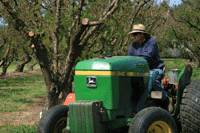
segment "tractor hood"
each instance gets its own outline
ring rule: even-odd
[[[115,71],[132,72],[149,72],[149,67],[148,62],[144,59],[140,57],[128,56],[114,56],[112,57],[105,57],[104,59],[100,58],[96,58],[82,61],[78,62],[75,68],[76,71],[82,70],[83,71]]]

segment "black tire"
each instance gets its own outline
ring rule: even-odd
[[[200,99],[200,79],[196,79],[196,80],[191,81],[189,85],[187,85],[183,92],[181,108],[180,115],[181,113],[181,119],[182,133],[200,133]]]
[[[63,129],[66,128],[67,122],[67,115],[69,108],[68,110],[68,106],[64,105],[57,105],[53,107],[48,110],[43,114],[41,119],[40,120],[38,125],[38,129],[37,133],[62,133]]]
[[[149,107],[144,109],[138,113],[137,113],[133,119],[129,128],[129,129],[128,133],[149,133],[153,132],[158,133],[162,132],[164,133],[168,133],[168,129],[172,130],[171,131],[171,133],[178,133],[177,126],[174,119],[173,118],[168,112],[163,109],[156,107]]]

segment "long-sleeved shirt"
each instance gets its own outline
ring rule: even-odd
[[[164,62],[160,59],[157,43],[155,39],[153,38],[147,38],[149,39],[145,39],[141,45],[140,45],[135,42],[130,46],[130,49],[128,53],[128,56],[138,56],[143,58],[146,59],[149,65],[149,68],[150,70],[155,69],[161,69],[165,66]]]

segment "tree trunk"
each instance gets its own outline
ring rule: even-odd
[[[29,56],[27,56],[26,59],[22,59],[21,63],[16,66],[16,68],[15,72],[23,72],[23,71],[25,64],[26,64],[31,61],[31,57]]]
[[[9,59],[11,60],[3,59],[2,70],[2,71],[1,75],[5,75],[7,71],[7,69],[13,61],[13,58]]]
[[[199,65],[196,67],[200,67],[200,57],[189,49],[187,48],[184,50],[189,53],[190,56],[195,63],[195,64]]]
[[[198,60],[197,67],[200,68],[200,60]]]
[[[1,75],[5,75],[7,71],[8,66],[7,65],[3,65],[2,67],[2,71]]]
[[[26,67],[30,70],[28,71],[33,71],[33,68],[37,63],[35,59],[34,62],[32,65],[28,65],[28,64],[27,62]]]
[[[60,30],[61,12],[61,7],[62,1],[60,0],[55,1],[56,3],[51,6],[56,8],[45,8],[50,11],[54,17],[53,27],[52,31],[50,30],[51,34],[48,35],[52,40],[53,51],[52,62],[50,62],[49,53],[48,54],[49,48],[45,46],[43,37],[47,35],[46,33],[36,32],[30,31],[29,24],[24,22],[20,17],[17,10],[14,13],[12,6],[6,1],[0,0],[3,4],[2,5],[6,8],[8,13],[12,17],[14,24],[16,30],[21,33],[29,33],[30,40],[30,44],[36,57],[41,69],[47,89],[46,100],[46,106],[45,104],[46,109],[58,104],[58,98],[59,94],[63,91],[64,99],[68,93],[71,92],[72,86],[71,82],[73,78],[69,78],[74,75],[72,73],[72,69],[75,63],[76,59],[80,56],[83,49],[89,39],[95,32],[100,26],[107,17],[115,12],[119,4],[119,0],[109,0],[108,4],[98,21],[90,22],[83,23],[87,25],[82,25],[80,21],[82,11],[84,8],[82,7],[86,4],[84,0],[80,0],[77,6],[78,8],[74,18],[74,22],[77,22],[76,25],[72,24],[69,28],[73,35],[70,35],[68,44],[69,50],[67,55],[65,61],[64,69],[59,73],[59,53],[59,39],[60,35],[59,30]],[[36,19],[30,22],[34,24],[37,32],[38,27],[44,28],[42,26],[47,27],[39,21],[37,24]],[[17,67],[16,71],[23,71],[23,67],[28,62],[22,61]],[[37,14],[42,19],[41,15]],[[75,30],[73,34],[72,30]],[[27,53],[25,49],[26,54]]]
[[[68,94],[73,92],[74,93],[72,90],[72,86],[73,78],[74,74],[73,74],[71,75],[70,76],[70,77],[68,81],[68,83],[67,83],[65,88],[63,88],[62,93],[61,103],[65,103],[64,102]],[[73,70],[72,69],[72,71],[73,71]]]
[[[35,64],[31,65],[26,64],[26,67],[30,70],[28,71],[33,71],[33,67],[34,65]]]

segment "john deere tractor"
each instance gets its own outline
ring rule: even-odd
[[[38,126],[38,133],[59,133],[63,132],[72,133],[100,133],[115,132],[142,133],[176,133],[181,132],[196,133],[200,133],[200,80],[196,80],[190,81],[192,73],[192,68],[189,64],[185,66],[177,77],[177,83],[171,83],[167,81],[171,79],[164,79],[163,86],[166,91],[173,101],[174,108],[172,112],[169,112],[161,107],[162,92],[156,91],[152,88],[155,78],[158,73],[154,72],[150,78],[149,74],[150,70],[147,61],[144,59],[139,57],[119,56],[105,56],[107,57],[96,58],[83,61],[76,64],[74,80],[75,94],[68,96],[66,100],[68,100],[75,95],[75,100],[72,100],[68,105],[58,105],[51,108],[43,114]],[[142,95],[147,92],[143,90],[149,90],[145,104],[141,105],[143,109],[137,113],[132,113]]]

